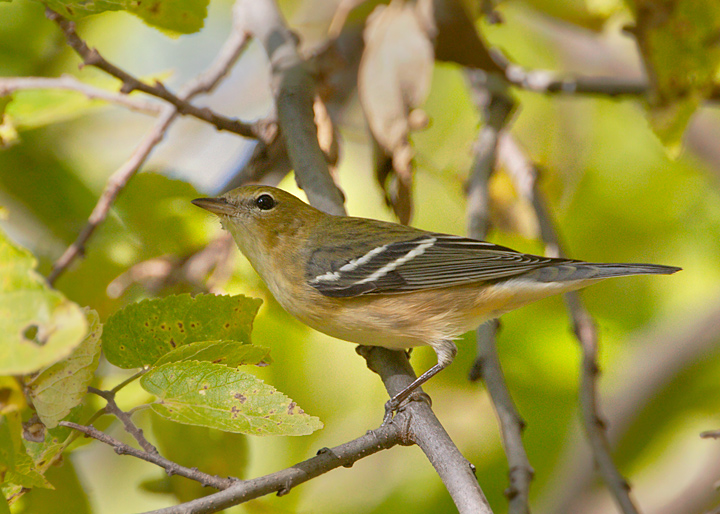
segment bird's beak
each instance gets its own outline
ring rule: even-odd
[[[232,215],[236,208],[225,199],[226,198],[200,198],[192,200],[192,203],[197,206],[207,210],[217,215]]]

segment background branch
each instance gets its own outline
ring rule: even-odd
[[[162,140],[169,127],[179,114],[174,104],[165,107],[154,125],[144,136],[128,160],[111,175],[85,226],[75,240],[54,264],[48,279],[51,286],[76,258],[84,253],[85,246],[97,227],[104,221],[114,201],[128,182],[137,172],[153,150]],[[199,94],[210,92],[226,75],[246,47],[248,39],[244,31],[239,29],[240,23],[235,16],[232,32],[215,59],[206,71],[187,83],[181,90],[179,96],[184,102]],[[71,24],[58,15],[60,24]]]
[[[489,180],[496,167],[498,143],[502,132],[514,106],[504,79],[496,75],[488,75],[479,71],[468,71],[467,75],[476,105],[483,117],[483,123],[474,146],[475,159],[466,187],[468,228],[469,237],[484,240],[490,227]],[[517,411],[507,386],[497,353],[495,336],[499,325],[498,320],[493,320],[480,326],[476,332],[477,356],[470,374],[471,381],[483,378],[500,424],[503,446],[508,460],[510,484],[506,492],[509,503],[509,514],[529,514],[529,488],[534,472],[528,460],[522,440],[522,434],[525,423]]]
[[[17,91],[32,90],[62,90],[75,91],[85,95],[88,99],[99,100],[124,106],[131,110],[148,114],[159,114],[162,110],[161,105],[122,93],[114,93],[85,83],[70,75],[65,74],[57,78],[37,77],[10,77],[0,78],[0,97],[8,95]]]
[[[622,512],[626,514],[637,514],[637,510],[630,496],[630,487],[613,462],[605,425],[601,418],[597,388],[597,378],[599,371],[597,362],[598,338],[594,321],[583,305],[577,291],[564,294],[568,310],[573,320],[574,332],[581,346],[583,354],[581,370],[580,402],[583,415],[583,423],[599,472]],[[540,226],[542,239],[548,245],[546,253],[552,256],[564,256],[559,237],[538,187],[538,171],[510,135],[506,135],[501,148],[501,155],[506,165],[512,169],[521,193],[531,200]]]
[[[298,39],[288,28],[274,1],[270,0],[241,0],[238,5],[243,13],[248,31],[261,42],[266,51],[271,64],[272,82],[280,127],[299,186],[304,190],[310,203],[317,208],[331,214],[345,215],[344,198],[331,177],[326,158],[318,142],[313,107],[315,96],[315,83],[298,51]]]
[[[161,82],[156,81],[154,85],[148,85],[117,66],[109,62],[99,53],[97,49],[91,48],[77,35],[75,24],[49,8],[46,8],[46,15],[62,29],[68,44],[83,59],[83,64],[95,67],[122,81],[121,93],[127,94],[135,90],[160,98],[174,106],[175,112],[184,115],[190,115],[216,126],[218,130],[225,130],[249,138],[267,140],[274,130],[273,125],[261,120],[254,123],[248,124],[216,114],[210,108],[199,108],[187,102],[195,95],[207,91],[199,90],[190,94],[187,88],[177,95],[172,94]],[[236,34],[236,38],[248,39],[245,34]]]

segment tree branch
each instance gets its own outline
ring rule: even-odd
[[[398,444],[405,444],[401,426],[406,424],[394,422],[367,433],[356,439],[330,449],[324,447],[313,457],[283,470],[258,478],[236,482],[223,491],[178,505],[153,511],[146,514],[208,514],[222,510],[274,492],[280,495],[288,494],[292,488],[320,475],[339,467],[351,467],[356,461],[385,449],[388,449]],[[405,415],[399,413],[400,419],[405,419]]]
[[[154,103],[122,93],[115,93],[86,84],[70,75],[63,75],[57,78],[35,77],[12,77],[0,78],[0,97],[8,95],[17,91],[30,90],[43,90],[47,89],[77,91],[92,100],[100,100],[121,105],[131,110],[148,114],[159,114],[162,109],[158,103]]]
[[[297,37],[289,30],[274,0],[242,0],[238,5],[243,12],[247,29],[264,46],[271,64],[272,82],[279,122],[298,183],[305,192],[310,203],[317,208],[331,214],[345,215],[344,198],[331,177],[325,156],[318,142],[313,107],[315,92],[315,83],[298,51]]]
[[[178,111],[174,105],[164,107],[154,126],[146,133],[128,160],[111,175],[85,226],[75,240],[54,264],[48,279],[51,286],[76,258],[84,253],[85,246],[97,227],[104,221],[114,201],[128,182],[138,171],[155,147],[160,143],[169,127],[178,115]],[[236,16],[231,34],[214,61],[206,71],[190,81],[180,90],[179,99],[186,101],[199,94],[211,91],[227,73],[247,45],[248,39],[245,33],[239,29],[239,23]],[[60,19],[57,23],[71,24],[58,15]]]
[[[148,85],[105,59],[97,50],[88,46],[78,35],[75,29],[75,24],[49,8],[46,8],[46,16],[60,27],[64,34],[68,44],[83,59],[83,64],[95,67],[122,81],[121,93],[127,94],[133,91],[137,90],[164,100],[174,106],[177,114],[190,115],[216,126],[218,130],[223,130],[237,134],[244,137],[264,140],[268,139],[274,130],[271,123],[261,120],[257,122],[248,124],[235,119],[231,119],[217,114],[208,108],[199,108],[187,102],[193,95],[182,94],[174,95],[160,82],[156,81],[154,85]],[[246,42],[247,38],[245,34],[235,34]]]
[[[508,460],[510,485],[505,493],[509,501],[508,513],[513,514],[529,514],[529,488],[534,472],[529,462],[522,441],[522,434],[525,423],[517,411],[505,381],[501,365],[497,355],[495,336],[499,324],[496,319],[480,326],[476,332],[477,356],[470,374],[471,381],[483,378],[500,423],[503,446]],[[466,188],[467,199],[468,236],[484,240],[490,225],[488,182],[496,166],[498,144],[501,134],[514,107],[514,102],[510,95],[505,81],[496,76],[470,70],[467,74],[476,106],[483,116],[483,125],[474,146],[475,157]]]
[[[594,321],[583,305],[578,292],[571,292],[564,295],[567,307],[573,320],[574,332],[581,346],[583,353],[581,371],[580,401],[583,415],[583,422],[591,449],[600,474],[622,512],[626,514],[637,514],[638,510],[630,497],[630,487],[613,462],[606,428],[601,416],[597,388],[597,378],[599,371],[597,362],[598,336]],[[537,185],[537,169],[510,135],[506,135],[501,146],[501,154],[506,165],[510,167],[514,164],[513,172],[516,179],[522,186],[517,188],[532,202],[540,225],[542,238],[546,243],[549,255],[563,256],[562,246],[558,235]]]
[[[59,425],[74,429],[86,435],[102,442],[112,447],[118,455],[130,455],[151,463],[163,468],[169,476],[176,475],[182,476],[198,482],[205,486],[209,486],[219,489],[225,489],[238,482],[237,480],[229,478],[223,478],[207,474],[200,471],[182,466],[161,456],[157,451],[151,452],[139,450],[117,440],[91,426],[86,426],[67,421],[61,421]]]
[[[636,349],[625,357],[626,364],[621,363],[616,368],[616,383],[620,385],[619,389],[613,392],[605,413],[608,426],[608,436],[612,445],[621,440],[646,405],[662,390],[668,387],[682,371],[698,362],[714,358],[718,350],[717,342],[720,335],[720,298],[716,298],[703,312],[681,324],[673,317],[656,327],[634,336],[625,346]],[[562,514],[577,511],[578,501],[591,486],[594,476],[592,457],[576,438],[568,447],[567,454],[569,458],[558,472],[558,489],[545,502],[543,512]],[[693,512],[693,509],[677,510],[668,509],[667,512]],[[643,362],[642,366],[630,365]],[[677,498],[686,496],[680,493]]]
[[[491,514],[491,510],[474,474],[474,466],[464,458],[434,414],[428,401],[410,401],[400,409],[400,413],[407,413],[408,438],[422,449],[441,478],[461,514]],[[381,347],[359,346],[358,351],[367,361],[369,368],[380,375],[391,398],[410,384],[416,377],[404,352],[391,351]],[[390,425],[405,423],[397,414]]]
[[[133,436],[140,446],[146,453],[155,455],[159,454],[157,448],[150,443],[145,437],[142,430],[132,422],[130,414],[125,412],[120,409],[115,401],[115,393],[112,391],[105,391],[92,387],[88,387],[88,392],[95,394],[106,400],[107,404],[105,408],[106,413],[112,414],[122,422],[126,432]]]

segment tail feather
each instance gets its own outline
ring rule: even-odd
[[[599,263],[571,262],[545,267],[531,272],[535,279],[541,282],[559,282],[579,280],[598,280],[608,278],[624,276],[652,274],[672,274],[683,269],[678,267],[652,264],[633,264]]]

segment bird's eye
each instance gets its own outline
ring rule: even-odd
[[[255,203],[258,208],[262,210],[269,210],[273,208],[276,204],[275,199],[269,194],[262,194],[256,198]]]

